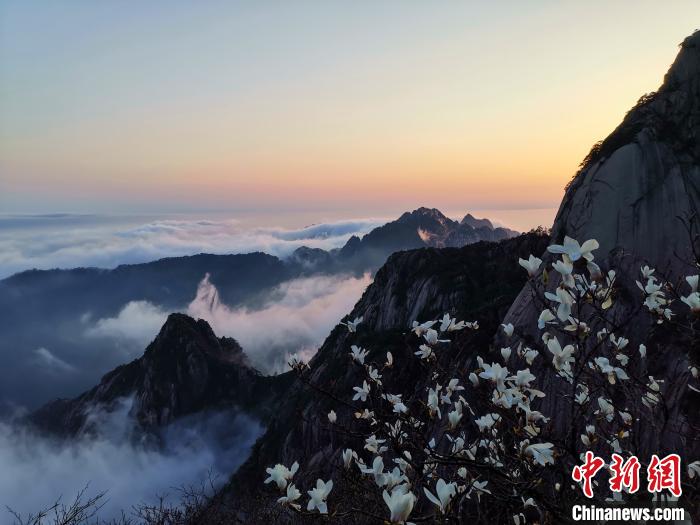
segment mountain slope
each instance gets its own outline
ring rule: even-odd
[[[559,242],[564,235],[583,240],[595,237],[601,244],[600,255],[619,247],[658,266],[682,272],[691,255],[689,239],[680,219],[696,216],[700,210],[700,32],[696,32],[683,42],[679,53],[658,91],[644,96],[610,135],[594,147],[582,164],[581,169],[569,186],[554,223],[553,238]]]
[[[239,344],[232,338],[217,338],[208,324],[202,320],[195,320],[183,314],[171,314],[157,336],[146,349],[143,356],[106,374],[98,385],[74,399],[60,399],[46,405],[31,415],[29,420],[39,429],[65,437],[100,430],[91,428],[90,413],[97,407],[110,411],[122,398],[134,396],[131,414],[143,430],[167,425],[177,418],[204,410],[226,407],[236,407],[264,419],[268,417],[269,403],[289,380],[287,376],[264,377],[251,367]]]

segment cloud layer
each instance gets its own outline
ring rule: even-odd
[[[133,440],[134,423],[128,415],[132,400],[124,399],[119,409],[109,414],[97,410],[92,417],[100,420],[101,434],[95,438],[80,438],[63,444],[19,429],[10,424],[0,423],[0,517],[6,505],[23,515],[52,505],[60,496],[65,504],[89,483],[87,496],[107,491],[106,503],[100,513],[101,518],[117,517],[123,509],[128,513],[133,505],[141,503],[155,503],[157,496],[165,496],[172,502],[178,502],[178,488],[199,484],[207,479],[209,471],[221,484],[246,459],[252,445],[263,430],[259,424],[246,416],[232,412],[221,412],[184,418],[163,430],[160,436],[162,448],[140,444]]]
[[[349,312],[371,281],[369,274],[361,277],[343,276],[320,276],[290,280],[275,288],[259,309],[232,308],[221,302],[215,287],[206,276],[199,285],[196,297],[186,309],[186,313],[209,322],[217,335],[235,337],[256,366],[265,373],[278,373],[285,370],[290,353],[299,353],[309,357],[313,355],[330,331],[344,315]],[[116,317],[100,319],[85,332],[88,337],[116,338],[135,342],[141,348],[150,342],[166,319],[168,312],[153,304],[143,301],[133,301],[124,306]]]
[[[261,251],[284,258],[301,245],[329,249],[341,247],[352,234],[362,235],[387,221],[374,219],[329,222],[298,229],[247,227],[235,220],[181,220],[167,219],[136,223],[96,216],[69,216],[59,215],[19,219],[0,216],[0,279],[27,269],[73,268],[90,266],[112,268],[120,264],[142,263],[170,256],[180,256],[201,253],[228,254]]]

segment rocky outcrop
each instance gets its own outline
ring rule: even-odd
[[[74,399],[61,399],[48,404],[31,415],[29,420],[40,429],[61,436],[68,436],[99,431],[91,427],[90,413],[97,408],[110,412],[123,398],[134,397],[130,413],[143,431],[167,425],[177,418],[204,410],[228,407],[235,407],[264,419],[269,415],[269,403],[287,384],[289,376],[263,377],[249,365],[247,357],[235,339],[225,337],[217,338],[206,321],[193,319],[183,314],[171,314],[155,339],[147,348],[143,356],[106,374],[97,386]]]
[[[676,273],[688,270],[688,263],[692,258],[690,240],[682,222],[696,216],[700,210],[700,31],[683,41],[678,56],[657,92],[644,96],[610,135],[593,148],[567,190],[554,223],[552,236],[558,242],[566,235],[583,240],[595,237],[600,243],[599,255],[604,255],[616,248],[620,248],[659,267]]]
[[[635,283],[641,265],[648,264],[658,269],[657,274],[677,283],[686,275],[697,274],[694,255],[699,247],[697,234],[700,223],[695,222],[693,235],[689,235],[686,226],[697,219],[700,201],[700,32],[684,40],[678,56],[657,92],[644,96],[610,135],[594,147],[568,187],[552,228],[552,241],[561,242],[566,235],[582,242],[592,238],[599,241],[601,247],[595,252],[596,260],[604,269],[615,268],[618,275],[616,301],[610,313],[617,321],[614,326],[625,326],[624,332],[632,349],[643,342],[648,346],[647,362],[649,374],[664,381],[665,405],[655,422],[640,422],[639,446],[650,453],[665,451],[696,457],[700,450],[698,439],[686,437],[689,424],[698,425],[697,403],[700,397],[688,387],[688,351],[699,351],[656,328],[645,309],[637,308],[643,299]],[[542,307],[534,301],[532,289],[527,285],[513,303],[504,322],[513,324],[521,342],[542,348],[541,335],[536,322]],[[546,373],[542,388],[547,394],[541,409],[544,413],[561,414],[564,404],[555,382]],[[574,424],[564,417],[556,421],[563,427]],[[550,290],[558,285],[555,272],[549,283]],[[546,262],[552,260],[553,255],[545,253],[542,257]],[[517,346],[518,340],[510,340],[508,344]],[[495,344],[507,343],[497,338]]]
[[[518,258],[533,252],[542,252],[548,243],[548,235],[531,233],[497,243],[481,242],[460,248],[422,249],[396,253],[389,258],[347,318],[364,317],[361,329],[351,341],[371,351],[367,359],[381,361],[388,350],[393,353],[395,371],[390,375],[397,383],[386,383],[390,391],[409,397],[420,388],[423,375],[419,361],[414,357],[416,339],[410,331],[411,321],[433,319],[447,312],[461,319],[478,321],[481,327],[477,332],[467,330],[454,334],[458,350],[454,357],[454,368],[462,367],[473,358],[474,349],[488,348],[492,336],[506,311],[525,281],[525,276],[517,263]],[[251,523],[258,523],[247,512],[258,513],[250,499],[262,482],[266,467],[278,462],[289,463],[300,461],[301,471],[323,476],[333,468],[328,458],[337,457],[337,448],[349,445],[342,437],[328,430],[326,415],[333,406],[328,397],[319,394],[300,380],[296,380],[278,407],[276,416],[270,420],[265,434],[256,445],[250,458],[235,475],[227,492]],[[358,370],[349,365],[348,351],[351,343],[346,327],[339,325],[331,333],[310,363],[309,381],[342,399],[347,398],[358,381]]]

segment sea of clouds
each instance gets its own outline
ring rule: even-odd
[[[229,477],[247,457],[252,446],[264,429],[257,421],[234,411],[199,414],[181,419],[162,430],[159,436],[160,443],[157,447],[134,436],[135,424],[129,413],[133,399],[123,398],[115,411],[107,412],[97,407],[90,416],[97,424],[98,436],[83,436],[64,442],[35,433],[7,422],[0,425],[0,523],[11,523],[11,517],[6,507],[24,516],[52,506],[60,497],[61,503],[70,504],[83,488],[86,498],[105,492],[99,517],[103,519],[118,518],[123,510],[128,517],[136,504],[155,505],[162,496],[167,504],[176,504],[180,501],[181,489],[187,487],[209,487],[209,480],[216,487],[226,482]]]
[[[277,373],[285,371],[290,354],[295,353],[307,360],[314,354],[330,331],[352,308],[371,281],[370,275],[366,274],[361,277],[347,276],[319,276],[295,279],[282,283],[269,294],[263,305],[254,309],[244,308],[232,308],[221,302],[216,288],[206,275],[199,285],[195,299],[183,311],[195,318],[207,320],[217,335],[233,337],[240,343],[254,366],[266,373]],[[116,317],[98,319],[85,332],[87,337],[110,338],[135,343],[135,348],[141,349],[153,339],[169,313],[160,307],[146,301],[132,301],[125,305]],[[55,367],[61,368],[63,364],[54,363]]]
[[[21,271],[34,268],[41,269],[87,267],[113,268],[120,264],[143,263],[170,256],[181,256],[201,253],[224,254],[247,253],[260,251],[283,258],[299,247],[304,246],[329,250],[343,246],[351,235],[363,235],[387,221],[382,219],[364,219],[326,222],[301,228],[263,227],[249,226],[235,219],[161,219],[144,221],[137,218],[114,218],[102,216],[43,215],[39,216],[0,216],[0,279]]]

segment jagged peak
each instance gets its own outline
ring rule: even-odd
[[[405,212],[396,222],[405,222],[412,219],[421,218],[430,218],[436,220],[441,223],[452,222],[441,211],[435,208],[420,207],[410,212]]]
[[[464,217],[460,222],[460,224],[470,226],[474,228],[485,227],[490,229],[494,229],[493,223],[488,219],[484,218],[478,219],[471,214],[472,213],[467,213]]]
[[[144,354],[144,358],[159,357],[163,355],[176,355],[205,354],[218,359],[230,362],[236,362],[242,365],[248,366],[248,360],[240,345],[235,339],[226,337],[219,338],[205,319],[197,319],[182,313],[172,313],[168,317],[155,339],[147,348]]]

